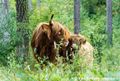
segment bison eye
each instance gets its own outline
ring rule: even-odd
[[[61,32],[58,32],[58,35],[61,35]]]

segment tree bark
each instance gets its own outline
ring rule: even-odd
[[[112,45],[112,0],[106,0],[107,10],[107,14],[106,12],[107,18],[107,31],[108,39],[108,43],[111,47]]]
[[[74,32],[75,34],[79,34],[80,30],[80,0],[74,0]]]
[[[28,0],[16,0],[16,9],[17,13],[16,11],[17,15],[17,22],[23,22],[24,23],[28,21]]]
[[[18,39],[17,37],[18,41],[17,39],[17,45],[16,50],[18,58],[22,61],[25,60],[28,54],[29,46],[29,32],[27,27],[28,23],[28,19],[29,21],[28,16],[28,0],[16,0],[16,10],[17,18],[16,16],[17,22],[17,33]]]
[[[28,0],[28,5],[29,11],[32,11],[33,7],[32,6],[32,0]]]
[[[37,0],[37,8],[40,8],[40,0]]]
[[[8,8],[8,0],[1,0],[1,3],[3,7],[3,10],[4,14],[7,14],[9,9]]]

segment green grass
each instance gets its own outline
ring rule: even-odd
[[[99,65],[94,62],[94,63],[93,67],[91,67],[84,65],[83,60],[81,58],[75,57],[74,60],[73,64],[65,63],[61,63],[61,59],[60,59],[58,64],[56,65],[50,63],[42,69],[41,69],[39,64],[34,61],[36,60],[32,59],[31,61],[32,56],[23,64],[21,64],[15,61],[15,59],[13,57],[11,58],[9,66],[5,67],[6,66],[1,66],[0,69],[0,81],[99,81],[103,80],[104,81],[108,80],[113,81],[120,80],[120,72],[119,70],[120,68],[116,66],[114,68],[111,62],[110,64],[109,62],[112,59],[109,59],[103,58],[103,60],[101,64]],[[110,50],[114,50],[116,48],[114,48]],[[111,53],[107,51],[106,53]],[[104,62],[105,61],[107,62]]]

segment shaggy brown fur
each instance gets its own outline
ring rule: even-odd
[[[54,39],[53,41],[52,37],[51,33],[52,34],[50,27],[48,23],[40,23],[35,30],[34,30],[32,39],[31,44],[34,55],[34,57],[38,60],[36,61],[40,62],[39,59],[39,57],[42,58],[45,56],[52,62],[56,61],[55,60],[55,53],[54,49],[55,51],[54,44]]]
[[[86,62],[84,63],[91,64],[92,64],[93,60],[93,49],[92,45],[88,42],[87,42],[85,37],[82,35],[77,35],[73,34],[75,35],[72,34],[69,39],[69,41],[68,45],[64,46],[66,45],[61,46],[60,50],[59,48],[59,53],[61,57],[62,55],[65,59],[68,55],[69,60],[73,61],[72,60],[74,55],[76,51],[78,52],[76,53],[80,54],[78,55],[85,58]],[[76,44],[78,47],[78,51],[76,50],[74,45]]]
[[[75,44],[80,45],[85,43],[86,41],[85,37],[81,36],[83,35],[77,36],[79,35],[72,35],[74,34],[70,35],[70,38],[69,36],[68,40],[65,44],[61,45],[60,50],[59,48],[59,52],[60,56],[64,56],[62,57],[67,58],[68,55],[68,59],[73,59],[73,55],[75,54],[75,50],[76,50],[74,46],[73,45]],[[67,43],[67,44],[66,45],[66,43]]]
[[[86,65],[92,66],[93,64],[94,56],[93,58],[93,53],[94,49],[92,45],[88,42],[84,43],[86,44],[81,44],[78,52],[80,57],[84,58],[83,64],[84,63]]]
[[[84,58],[85,62],[84,61],[85,65],[92,65],[94,57],[93,59],[93,52],[94,48],[93,47],[90,43],[86,41],[85,37],[81,35],[77,36],[79,35],[73,35],[70,37],[71,43],[70,41],[71,45],[69,48],[73,49],[74,48],[73,44],[77,44],[78,46],[78,52],[79,56]],[[70,55],[72,52],[74,51],[70,51]]]
[[[68,40],[69,36],[70,38],[69,32],[66,28],[65,30],[65,27],[59,23],[55,21],[52,21],[52,17],[49,23],[40,23],[36,28],[33,33],[31,44],[35,59],[36,59],[39,63],[41,58],[42,60],[45,56],[50,62],[54,63],[56,61],[55,57],[56,57],[55,43],[59,43],[58,44],[62,41],[64,41],[64,42]]]

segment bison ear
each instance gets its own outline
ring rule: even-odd
[[[52,32],[50,32],[48,27],[50,27],[46,24],[44,24],[40,27],[42,28],[42,32],[44,32],[47,36],[50,41],[51,38],[50,37],[51,33]]]
[[[52,20],[54,16],[54,14],[52,14],[50,19],[49,24],[51,27],[53,25],[53,21]]]

